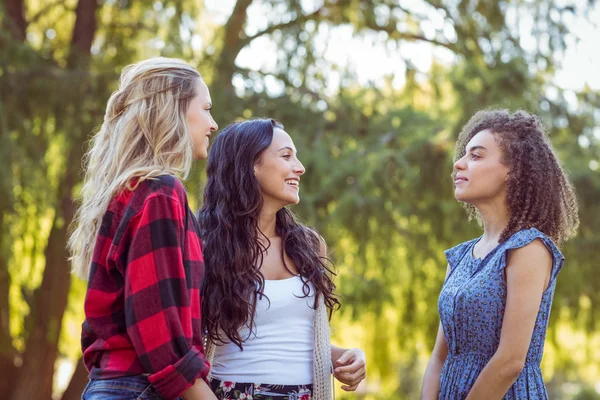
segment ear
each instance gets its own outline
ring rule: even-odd
[[[262,163],[262,157],[259,157],[254,163],[253,168],[255,177],[258,177],[259,173],[259,168]]]

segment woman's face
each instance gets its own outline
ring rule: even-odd
[[[502,152],[493,133],[488,130],[484,130],[477,133],[466,145],[466,154],[454,163],[454,178],[455,196],[457,200],[475,205],[498,201],[505,201],[507,190],[507,181],[509,169],[502,161]]]
[[[208,155],[209,140],[211,133],[217,130],[218,126],[214,120],[210,112],[212,105],[210,94],[208,88],[202,79],[198,78],[196,85],[196,95],[191,101],[188,108],[186,118],[186,122],[188,130],[193,142],[193,153],[194,159],[206,159]]]
[[[273,139],[269,147],[264,150],[254,168],[254,172],[259,184],[262,196],[264,205],[272,205],[279,209],[291,204],[297,204],[299,201],[299,189],[300,177],[305,173],[305,168],[297,157],[296,149],[290,136],[283,130],[279,128],[274,128]]]

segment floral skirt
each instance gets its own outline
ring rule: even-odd
[[[282,385],[250,383],[243,383],[227,381],[222,381],[213,378],[210,383],[211,389],[219,400],[229,399],[238,400],[312,400],[313,384],[299,385]]]

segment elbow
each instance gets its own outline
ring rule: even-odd
[[[502,372],[505,377],[513,381],[517,379],[521,374],[523,370],[525,365],[525,360],[518,358],[506,360],[503,364]]]
[[[446,357],[442,355],[432,354],[431,358],[430,359],[430,364],[432,364],[439,367],[441,369],[443,366],[446,360]]]

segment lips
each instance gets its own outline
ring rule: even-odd
[[[295,178],[288,178],[290,179],[286,179],[285,182],[288,185],[297,188],[299,188],[299,179]]]
[[[468,179],[462,176],[459,175],[455,177],[454,183],[457,184],[468,181]]]

